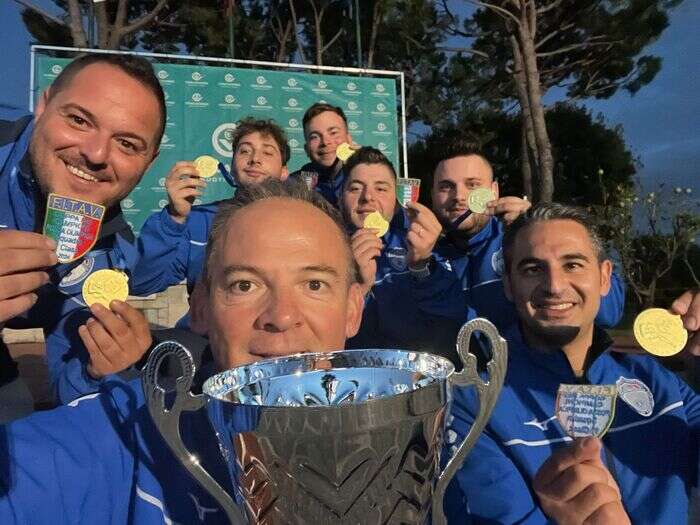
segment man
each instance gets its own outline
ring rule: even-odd
[[[554,204],[545,204],[530,209],[509,227],[502,242],[505,260],[504,286],[507,295],[514,303],[519,322],[504,333],[509,345],[509,361],[504,386],[488,424],[452,484],[448,506],[462,516],[455,515],[454,523],[464,523],[465,504],[476,523],[636,523],[687,523],[688,491],[696,475],[700,412],[700,399],[686,384],[651,357],[616,352],[608,335],[594,324],[600,301],[609,290],[613,264],[604,257],[601,241],[589,217],[582,209]],[[618,393],[612,425],[602,439],[592,437],[571,439],[556,416],[557,392],[560,384],[615,385]],[[468,389],[456,390],[448,441],[454,446],[462,439],[478,411],[477,395]],[[691,310],[691,294],[686,294],[674,305],[686,324],[700,312]]]
[[[192,293],[196,281],[200,278],[203,266],[205,249],[214,217],[222,201],[193,206],[194,199],[201,195],[206,183],[198,174],[193,162],[183,162],[175,163],[165,180],[169,202],[168,206],[150,216],[145,223],[139,235],[138,246],[141,258],[135,269],[132,286],[134,295],[146,295],[159,292],[186,279],[188,293]],[[290,151],[284,131],[273,120],[258,120],[247,118],[238,123],[232,138],[233,159],[232,170],[234,179],[238,186],[258,184],[268,179],[284,181],[288,176],[287,163],[290,157]],[[187,325],[187,316],[181,322],[183,326]]]
[[[205,271],[206,303],[192,308],[204,310],[215,364],[219,370],[269,357],[312,351],[328,351],[342,348],[346,338],[355,334],[361,319],[362,297],[350,246],[338,213],[321,197],[303,186],[268,181],[259,186],[243,186],[232,200],[222,204],[212,228]],[[225,514],[179,463],[159,434],[147,410],[140,384],[115,380],[104,385],[101,395],[85,397],[53,411],[38,413],[8,426],[0,434],[0,485],[4,488],[0,497],[0,522],[9,524],[72,523],[81,518],[92,523],[226,523]],[[184,415],[180,427],[187,446],[222,486],[230,486],[227,469],[204,411]]]
[[[35,114],[15,122],[0,122],[0,270],[0,321],[13,328],[40,327],[44,329],[51,382],[59,400],[65,402],[97,388],[99,378],[127,367],[140,358],[151,339],[139,334],[143,347],[111,355],[115,348],[105,349],[113,366],[106,368],[96,366],[81,344],[78,329],[93,313],[88,332],[102,341],[106,322],[129,331],[128,320],[136,312],[129,306],[121,302],[111,311],[98,305],[87,309],[81,293],[83,281],[94,271],[109,268],[129,273],[138,259],[133,235],[122,216],[119,202],[134,188],[157,155],[165,123],[165,105],[163,92],[149,62],[132,55],[82,55],[67,66],[37,102]],[[90,252],[77,262],[56,266],[55,242],[41,235],[48,196],[50,192],[103,205],[107,208],[99,237]]]
[[[363,146],[349,158],[345,166],[346,178],[341,199],[341,209],[350,233],[354,255],[359,267],[363,290],[366,298],[362,324],[358,335],[347,343],[349,347],[405,348],[443,353],[441,348],[436,347],[436,327],[441,321],[434,313],[440,308],[439,301],[432,293],[436,281],[453,278],[449,271],[441,267],[432,255],[432,249],[443,229],[431,211],[420,203],[409,203],[406,209],[398,205],[396,194],[396,173],[390,161],[377,149]],[[380,238],[375,229],[363,227],[365,218],[376,211],[389,223],[389,230]],[[466,319],[466,306],[462,307],[459,315]],[[449,346],[454,347],[454,338]]]
[[[515,317],[512,307],[504,296],[502,279],[503,263],[501,246],[504,226],[510,223],[531,206],[529,201],[514,196],[500,197],[498,185],[494,178],[491,165],[479,151],[470,144],[456,142],[447,149],[435,169],[432,187],[432,209],[442,224],[446,234],[436,243],[435,252],[449,262],[459,283],[454,283],[455,287],[462,289],[468,304],[475,310],[477,315],[487,318],[503,329]],[[597,321],[602,327],[612,327],[618,323],[624,310],[624,285],[622,279],[613,273],[611,290],[603,300]],[[470,192],[479,188],[491,189],[496,198],[488,203],[485,213],[470,213],[460,224],[459,220],[469,211],[468,201]]]
[[[336,155],[336,150],[339,145],[344,143],[353,144],[352,137],[348,130],[347,118],[341,108],[325,103],[315,103],[307,109],[302,120],[305,138],[305,151],[311,161],[292,174],[293,178],[304,181],[310,189],[314,189],[319,192],[333,205],[337,206],[343,186],[344,178],[343,162]]]

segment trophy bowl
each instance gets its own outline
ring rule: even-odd
[[[492,324],[484,319],[474,319],[463,326],[457,338],[457,349],[465,368],[457,373],[451,361],[428,353],[400,350],[370,349],[300,354],[262,361],[226,370],[204,381],[201,396],[190,393],[195,364],[189,352],[179,343],[165,342],[155,347],[144,370],[143,383],[149,410],[163,438],[190,473],[220,503],[232,523],[300,524],[413,523],[446,523],[441,503],[447,486],[486,424],[501,388],[507,362],[507,346]],[[229,472],[235,494],[228,494],[201,466],[194,455],[184,447],[178,428],[181,411],[205,409]],[[474,385],[479,391],[480,413],[466,438],[441,471],[446,418],[452,398],[452,387]],[[158,372],[165,358],[177,357],[184,373],[176,382],[174,403],[170,409],[165,408],[166,389],[162,388]],[[487,366],[488,382],[481,379],[476,369],[476,358],[468,352],[469,337],[478,330],[490,341],[492,357]]]

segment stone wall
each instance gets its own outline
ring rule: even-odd
[[[189,310],[186,285],[182,284],[170,288],[163,292],[145,297],[129,297],[128,302],[143,313],[153,327],[171,327]],[[42,329],[18,330],[2,329],[2,336],[6,344],[44,342]]]

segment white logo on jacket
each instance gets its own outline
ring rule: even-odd
[[[653,413],[654,403],[653,395],[649,388],[641,381],[637,379],[629,379],[622,376],[616,381],[617,392],[621,399],[634,410],[641,415],[645,417],[649,417]]]

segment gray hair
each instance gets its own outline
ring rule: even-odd
[[[593,217],[584,208],[556,203],[542,203],[534,205],[516,219],[506,230],[503,237],[502,248],[506,272],[510,268],[513,245],[518,234],[521,230],[535,223],[556,220],[571,220],[583,226],[587,231],[599,262],[605,259],[604,245]]]
[[[237,212],[250,205],[266,199],[279,198],[299,201],[307,203],[318,209],[331,219],[337,227],[347,253],[348,263],[348,284],[359,282],[359,269],[353,255],[349,238],[339,211],[317,192],[309,189],[303,181],[288,180],[283,182],[275,179],[268,179],[261,183],[238,187],[233,198],[221,202],[213,222],[206,249],[204,271],[204,281],[208,288],[212,281],[211,269],[213,260],[217,256],[228,230],[228,223]]]

